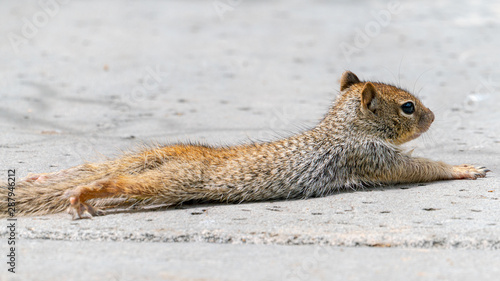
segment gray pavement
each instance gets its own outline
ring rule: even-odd
[[[0,177],[7,178],[7,170],[15,168],[18,179],[32,172],[49,172],[118,155],[122,150],[137,149],[143,144],[199,141],[211,144],[234,144],[256,140],[271,140],[313,126],[325,112],[337,92],[339,76],[348,68],[362,78],[394,83],[416,93],[437,117],[427,134],[405,146],[415,154],[455,164],[466,163],[484,165],[492,170],[485,179],[396,186],[334,194],[325,198],[230,205],[198,205],[151,212],[119,213],[87,220],[71,221],[69,215],[61,214],[17,219],[17,274],[8,273],[6,264],[8,251],[6,227],[0,227],[1,280],[415,280],[497,280],[500,267],[500,179],[500,113],[498,36],[500,26],[498,5],[493,0],[475,4],[464,1],[420,1],[416,2],[352,1],[63,1],[2,1],[0,12],[0,119]]]

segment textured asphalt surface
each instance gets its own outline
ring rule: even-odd
[[[90,161],[98,161],[147,144],[192,141],[221,145],[276,139],[315,125],[338,92],[340,74],[348,68],[362,79],[389,82],[415,92],[437,117],[429,132],[405,146],[415,154],[455,164],[485,165],[493,171],[485,179],[417,184],[341,192],[324,198],[231,205],[197,205],[150,212],[120,213],[74,222],[67,213],[18,219],[16,226],[16,274],[8,272],[7,220],[0,229],[0,280],[455,280],[497,280],[500,273],[500,111],[500,76],[498,48],[500,6],[489,0],[478,5],[462,1],[420,1],[412,3],[376,1],[53,1],[3,1],[0,10],[0,178],[5,182],[8,169],[15,169],[17,180],[32,172],[52,172]]]

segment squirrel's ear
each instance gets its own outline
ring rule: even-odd
[[[340,90],[342,91],[348,88],[352,85],[360,82],[359,78],[353,73],[350,71],[345,71],[342,75],[340,81]]]
[[[361,94],[361,105],[363,109],[369,110],[375,113],[376,109],[376,95],[377,95],[375,87],[372,83],[368,82],[367,82],[364,87]]]

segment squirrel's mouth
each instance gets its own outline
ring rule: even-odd
[[[434,119],[434,116],[431,111],[432,116],[429,116],[429,118],[423,122],[419,122],[419,130],[416,132],[415,133],[413,139],[418,137],[424,133],[427,132],[431,125]]]
[[[402,136],[399,140],[394,142],[394,143],[398,144],[402,144],[415,139],[417,138],[427,131],[430,127],[434,119],[434,117],[433,113],[431,112],[419,120],[418,125],[415,129]]]
[[[407,135],[407,137],[403,139],[400,143],[405,143],[409,141],[413,140],[417,138],[421,135],[427,131],[428,127],[422,130],[415,132],[411,134]]]
[[[419,132],[416,132],[414,135],[413,134],[409,140],[412,140],[417,138],[421,135],[427,131],[427,129],[424,130]]]
[[[432,111],[428,110],[428,111],[425,115],[424,113],[418,123],[418,127],[417,131],[412,134],[406,141],[409,141],[417,138],[424,133],[427,132],[434,120],[434,115]]]

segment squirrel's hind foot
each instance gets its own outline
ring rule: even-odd
[[[47,178],[47,174],[30,174],[25,178],[24,177],[23,181],[30,182],[43,181]]]
[[[40,173],[36,174],[32,173],[28,174],[28,176],[21,181],[23,181],[31,183],[42,183],[42,184],[48,181],[63,181],[71,177],[77,176],[79,171],[80,171],[80,167],[74,167],[69,169],[61,170],[56,172],[46,173]]]
[[[70,200],[70,205],[67,210],[68,213],[72,215],[72,219],[75,220],[81,219],[90,218],[94,216],[101,216],[105,214],[105,212],[98,208],[94,207],[87,203],[80,202],[80,193],[78,188],[76,189],[65,192],[65,196]]]

